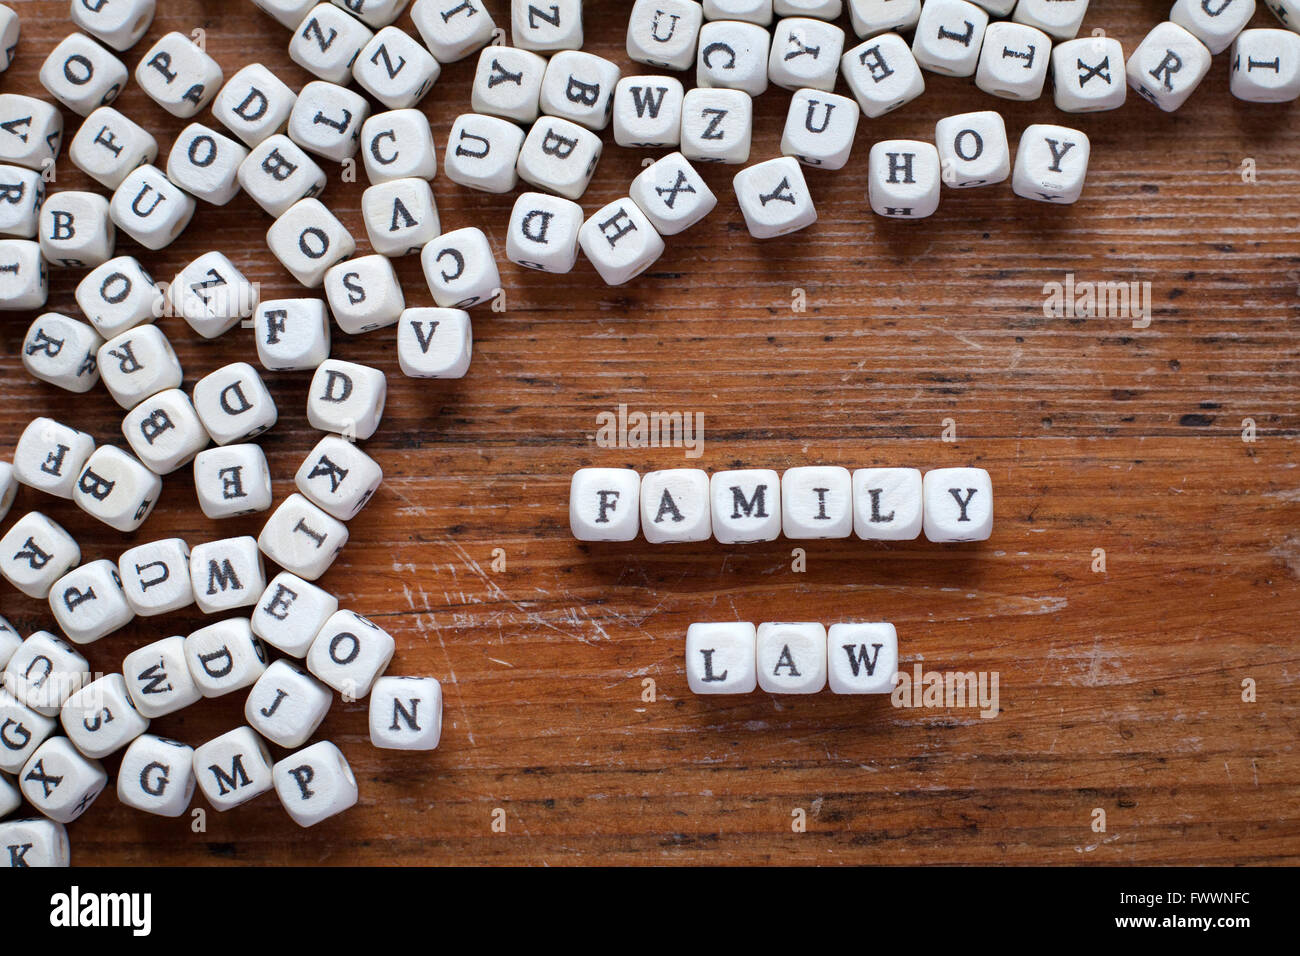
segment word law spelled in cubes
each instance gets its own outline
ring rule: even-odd
[[[721,622],[691,624],[686,637],[686,666],[688,687],[698,695],[729,695],[750,693],[760,688],[771,694],[816,694],[828,686],[833,693],[855,695],[890,694],[894,687],[898,661],[897,633],[893,625],[885,622],[837,623],[828,628],[819,623],[772,623]]]
[[[855,534],[864,540],[913,540],[923,532],[930,541],[946,543],[985,541],[991,536],[993,515],[992,486],[988,471],[976,468],[936,469],[925,474],[909,468],[848,469],[837,467],[809,466],[788,469],[783,475],[764,469],[725,471],[711,476],[699,469],[672,469],[639,475],[631,469],[584,468],[574,473],[570,491],[570,526],[576,539],[586,541],[632,541],[643,530],[649,543],[699,542],[713,537],[725,544],[775,540],[782,533],[791,540],[843,539]]]

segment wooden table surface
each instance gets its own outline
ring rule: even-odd
[[[1185,109],[1166,116],[1133,96],[1119,113],[1066,116],[1051,104],[996,101],[965,81],[927,75],[927,94],[891,116],[863,122],[849,167],[807,174],[821,220],[798,236],[758,243],[745,232],[725,166],[704,169],[720,206],[700,227],[673,239],[653,271],[620,290],[605,288],[585,259],[567,277],[529,273],[504,260],[504,228],[513,200],[433,181],[444,229],[475,225],[488,232],[501,264],[507,311],[474,310],[474,363],[463,381],[416,381],[399,374],[393,330],[335,339],[333,355],[387,372],[389,408],[368,449],[386,471],[382,490],[350,526],[352,541],[321,583],[397,637],[391,673],[437,676],[446,691],[442,745],[428,755],[377,751],[368,742],[365,703],[335,704],[317,736],[340,745],[360,779],[359,806],[306,832],[268,795],[196,826],[126,810],[111,789],[70,829],[75,864],[1300,863],[1300,671],[1295,629],[1300,606],[1300,350],[1300,107],[1233,100],[1224,53]],[[995,483],[996,531],[984,545],[781,541],[748,547],[579,544],[567,530],[567,483],[579,467],[787,467],[807,464],[987,467]],[[694,697],[685,685],[684,633],[693,620],[885,620],[898,626],[902,670],[997,672],[1001,713],[986,720],[971,708],[898,709],[885,697]],[[1016,199],[1008,185],[946,193],[933,219],[900,223],[872,216],[866,201],[866,151],[878,138],[931,138],[937,118],[974,109],[999,109],[1014,139],[1028,122],[1073,124],[1093,138],[1092,162],[1083,201],[1066,208]],[[287,58],[289,32],[244,1],[165,0],[146,38],[123,58],[131,70],[157,36],[200,28],[226,75],[262,61],[297,88],[311,78]],[[204,206],[173,246],[151,254],[121,234],[117,245],[164,279],[205,250],[221,250],[273,299],[302,293],[264,247],[269,218],[242,195],[223,208]],[[130,544],[178,534],[191,543],[259,531],[264,515],[215,523],[198,512],[188,468],[166,478],[160,506],[139,533],[123,538],[63,502],[23,489],[6,523],[35,508],[69,527],[89,559],[115,557]],[[76,397],[27,377],[17,355],[31,313],[0,321],[0,454],[7,455],[28,419],[47,414],[122,446],[121,412],[102,389]],[[619,407],[704,414],[705,451],[596,447],[596,415]],[[1044,287],[1072,273],[1081,281],[1150,282],[1153,319],[1044,317]],[[279,501],[316,436],[304,419],[308,373],[268,374],[280,421],[264,438]],[[8,0],[22,18],[22,42],[0,90],[40,95],[38,66],[69,26],[66,0]],[[203,343],[178,319],[163,319],[192,384],[209,370],[253,355],[250,329]],[[114,671],[135,647],[206,623],[195,611],[136,622],[86,649],[94,670]],[[243,693],[154,721],[152,730],[196,745],[242,723]],[[441,149],[454,116],[468,110],[474,57],[448,66],[423,104]],[[1086,18],[1131,49],[1167,11],[1167,3],[1108,0]],[[589,212],[622,194],[647,157],[605,136],[606,152],[582,205]],[[623,48],[627,3],[587,2],[587,49],[630,66]],[[184,124],[154,105],[132,80],[116,105],[156,134],[164,156]],[[774,89],[756,101],[755,161],[777,156],[789,93]],[[333,171],[323,198],[366,247],[356,184]],[[24,632],[55,627],[48,607],[2,587],[0,611]],[[415,256],[397,262],[409,306],[432,305]],[[77,272],[53,269],[48,309],[73,312]],[[63,150],[52,189],[101,189],[72,166]],[[792,571],[795,544],[806,550],[806,571]],[[499,23],[509,21],[505,0],[488,2]],[[1276,25],[1262,5],[1253,26]]]

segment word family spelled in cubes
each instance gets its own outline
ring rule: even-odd
[[[836,623],[828,629],[820,623],[773,623],[719,622],[691,624],[686,637],[686,670],[689,689],[697,695],[730,695],[751,693],[758,689],[777,695],[814,695],[828,686],[834,694],[881,695],[892,693],[898,664],[897,633],[890,623]]]
[[[584,541],[632,541],[641,530],[649,543],[698,542],[714,537],[721,543],[734,544],[775,540],[782,533],[791,540],[846,538],[855,533],[863,540],[913,540],[923,532],[931,542],[985,541],[992,535],[992,482],[986,470],[975,468],[936,469],[924,475],[910,468],[872,468],[853,471],[840,467],[805,466],[788,469],[783,475],[764,469],[725,471],[712,475],[698,469],[674,469],[647,473],[643,478],[631,469],[582,468],[573,475],[570,491],[570,527],[575,538]]]

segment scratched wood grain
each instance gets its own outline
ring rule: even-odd
[[[1298,863],[1300,856],[1296,617],[1300,610],[1300,335],[1300,107],[1247,105],[1228,96],[1225,54],[1185,110],[1168,117],[1134,99],[1118,114],[1066,117],[1050,105],[997,102],[965,82],[927,75],[927,95],[895,115],[862,123],[853,162],[841,173],[809,172],[820,223],[787,241],[753,242],[743,228],[725,167],[703,171],[721,205],[700,227],[674,240],[653,272],[621,290],[606,290],[585,261],[564,277],[529,274],[501,259],[508,311],[476,310],[474,366],[462,382],[409,381],[398,373],[392,331],[336,340],[334,355],[385,369],[391,394],[381,431],[366,445],[387,473],[384,487],[351,526],[352,542],[322,583],[398,638],[392,673],[436,675],[447,691],[443,743],[432,755],[385,754],[368,746],[364,704],[335,705],[319,734],[340,744],[360,778],[360,806],[307,832],[294,827],[271,794],[207,821],[206,832],[125,810],[110,790],[70,830],[77,864],[756,863]],[[687,464],[681,450],[597,448],[596,415],[618,407],[703,413],[706,443],[699,467],[977,463],[993,473],[997,528],[986,545],[807,543],[807,572],[792,573],[791,545],[580,545],[567,532],[567,480],[581,465],[660,467]],[[902,667],[999,673],[1001,715],[983,720],[971,709],[894,709],[886,699],[691,696],[682,667],[684,631],[692,620],[892,620],[900,632]],[[1020,201],[1004,186],[946,194],[937,216],[922,223],[885,222],[868,212],[864,157],[876,138],[930,136],[940,116],[997,107],[1015,137],[1028,122],[1069,122],[1093,137],[1093,160],[1084,200],[1070,209]],[[297,87],[310,78],[287,59],[288,32],[244,1],[167,0],[128,67],[165,31],[201,29],[226,73],[260,60]],[[118,238],[161,279],[210,248],[228,254],[272,298],[300,292],[264,248],[268,217],[242,196],[223,209],[203,206],[179,242],[157,254]],[[101,389],[81,399],[27,378],[17,353],[30,313],[0,319],[0,455],[34,415],[49,414],[121,445],[120,412]],[[39,507],[76,534],[86,559],[115,556],[132,542],[178,534],[193,542],[258,531],[259,519],[204,520],[185,469],[167,478],[161,504],[141,532],[123,539],[63,503],[23,490],[9,520]],[[1082,280],[1151,282],[1153,322],[1140,331],[1126,318],[1045,319],[1042,288],[1072,272]],[[305,423],[306,373],[268,375],[281,421],[264,439],[280,499],[315,436]],[[0,90],[41,94],[35,74],[68,25],[66,0],[9,0],[22,17],[22,43]],[[480,225],[501,253],[511,197],[472,193],[439,178],[433,183],[445,228]],[[116,670],[129,650],[203,623],[194,612],[136,623],[87,649],[95,670]],[[154,722],[153,730],[196,745],[242,722],[238,693]],[[206,372],[252,353],[248,329],[209,344],[167,318],[190,385]],[[448,66],[424,104],[439,145],[468,100],[474,59]],[[1132,48],[1168,4],[1109,0],[1087,18]],[[588,2],[587,48],[628,65],[623,49],[626,3]],[[589,212],[624,192],[645,156],[608,146],[584,206]],[[758,100],[754,160],[776,156],[789,93],[773,90]],[[130,84],[116,105],[155,132],[165,153],[182,127]],[[334,175],[323,197],[365,246],[357,184]],[[0,610],[25,632],[54,625],[47,607],[3,587]],[[415,256],[398,263],[409,305],[432,305]],[[55,270],[48,308],[72,311],[76,273]],[[54,188],[99,189],[65,159]],[[795,809],[807,811],[807,833],[791,832]],[[1244,418],[1258,423],[1258,441],[1242,442]],[[1091,830],[1094,807],[1107,812],[1105,833]],[[940,441],[943,420],[955,421],[957,442]],[[1106,549],[1107,572],[1092,571],[1095,548]],[[1257,683],[1257,701],[1242,702],[1244,679]]]

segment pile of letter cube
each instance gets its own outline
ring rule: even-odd
[[[1129,56],[1101,30],[1079,37],[1089,0],[638,0],[629,7],[627,56],[664,74],[624,76],[619,64],[583,51],[582,0],[510,0],[509,46],[482,0],[415,0],[409,15],[419,39],[393,25],[408,0],[253,0],[291,32],[287,55],[319,79],[294,92],[265,64],[246,65],[231,77],[189,36],[168,32],[139,57],[132,74],[120,58],[151,26],[156,0],[71,2],[74,30],[47,57],[39,78],[52,97],[84,119],[67,148],[70,161],[111,193],[45,189],[64,140],[63,113],[43,99],[0,92],[0,310],[38,310],[47,302],[49,268],[86,270],[74,293],[82,317],[42,313],[24,336],[22,362],[34,377],[79,394],[102,385],[123,410],[126,451],[47,417],[30,422],[0,476],[0,518],[8,511],[18,482],[74,505],[125,535],[148,519],[169,473],[192,466],[201,510],[212,519],[270,511],[261,535],[188,545],[180,539],[149,541],[87,564],[70,535],[40,511],[21,516],[0,539],[0,575],[25,594],[45,599],[71,645],[43,630],[22,641],[0,620],[0,771],[0,813],[12,812],[22,795],[49,819],[0,824],[12,864],[67,862],[65,823],[81,814],[107,783],[99,758],[126,748],[116,788],[123,803],[164,816],[184,813],[196,785],[222,810],[274,787],[294,819],[307,826],[355,803],[357,785],[339,750],[321,741],[272,764],[265,742],[298,749],[315,733],[336,691],[352,700],[370,695],[372,741],[385,748],[430,749],[438,743],[442,699],[436,680],[383,677],[394,639],[314,585],[348,540],[347,525],[380,486],[381,467],[356,445],[378,429],[387,390],[383,371],[330,358],[332,323],[349,336],[397,326],[398,367],[409,377],[454,378],[467,374],[473,345],[468,309],[495,300],[502,285],[493,247],[481,228],[443,229],[430,185],[439,166],[429,122],[419,107],[445,64],[479,52],[469,109],[453,121],[442,164],[447,178],[472,189],[502,194],[526,183],[506,225],[505,257],[531,270],[570,272],[581,250],[609,285],[625,283],[655,263],[670,237],[700,222],[718,203],[693,163],[737,164],[733,190],[748,230],[758,239],[786,235],[817,221],[804,168],[839,170],[849,163],[860,116],[880,117],[923,94],[926,72],[969,78],[994,98],[1037,99],[1052,74],[1054,104],[1066,114],[1120,108],[1130,87],[1162,110],[1178,110],[1206,75],[1212,55],[1232,49],[1231,93],[1245,101],[1282,102],[1300,96],[1300,0],[1265,0],[1287,29],[1247,29],[1256,0],[1180,0]],[[573,480],[573,533],[582,540],[725,541],[819,538],[985,540],[992,525],[992,487],[981,469],[802,469],[739,472],[582,470]],[[870,208],[884,217],[929,217],[945,191],[1004,183],[1025,199],[1071,204],[1082,194],[1091,148],[1083,132],[1045,123],[1023,129],[1013,161],[1004,119],[991,109],[941,119],[933,141],[876,141],[867,158]],[[255,367],[242,361],[210,372],[185,393],[180,362],[156,319],[178,314],[200,338],[216,338],[249,321],[264,370],[312,372],[307,420],[326,434],[296,473],[297,493],[275,506],[266,458],[254,440],[277,422],[276,404]],[[267,248],[310,295],[268,302],[219,250],[195,258],[162,292],[137,258],[114,255],[118,229],[149,251],[165,248],[187,228],[199,202],[224,206],[243,192],[270,217]],[[137,616],[161,615],[193,604],[209,615],[254,610],[129,654],[119,672],[94,680],[77,646],[100,640]],[[207,698],[247,689],[246,725],[196,748],[147,734],[149,720]],[[627,196],[586,216],[579,202],[595,175],[609,126],[618,146],[667,151],[629,184]],[[328,164],[353,164],[358,153],[370,184],[361,198],[369,255],[324,203]],[[129,79],[185,125],[160,168],[155,136],[111,106]],[[755,99],[771,85],[793,91],[779,156],[750,164]],[[407,308],[391,259],[417,253],[436,308]],[[0,5],[0,71],[20,40],[17,15]],[[763,633],[745,624],[738,658],[764,653]],[[286,655],[268,665],[262,641]],[[267,582],[264,557],[284,569]],[[836,22],[846,11],[856,44]]]

